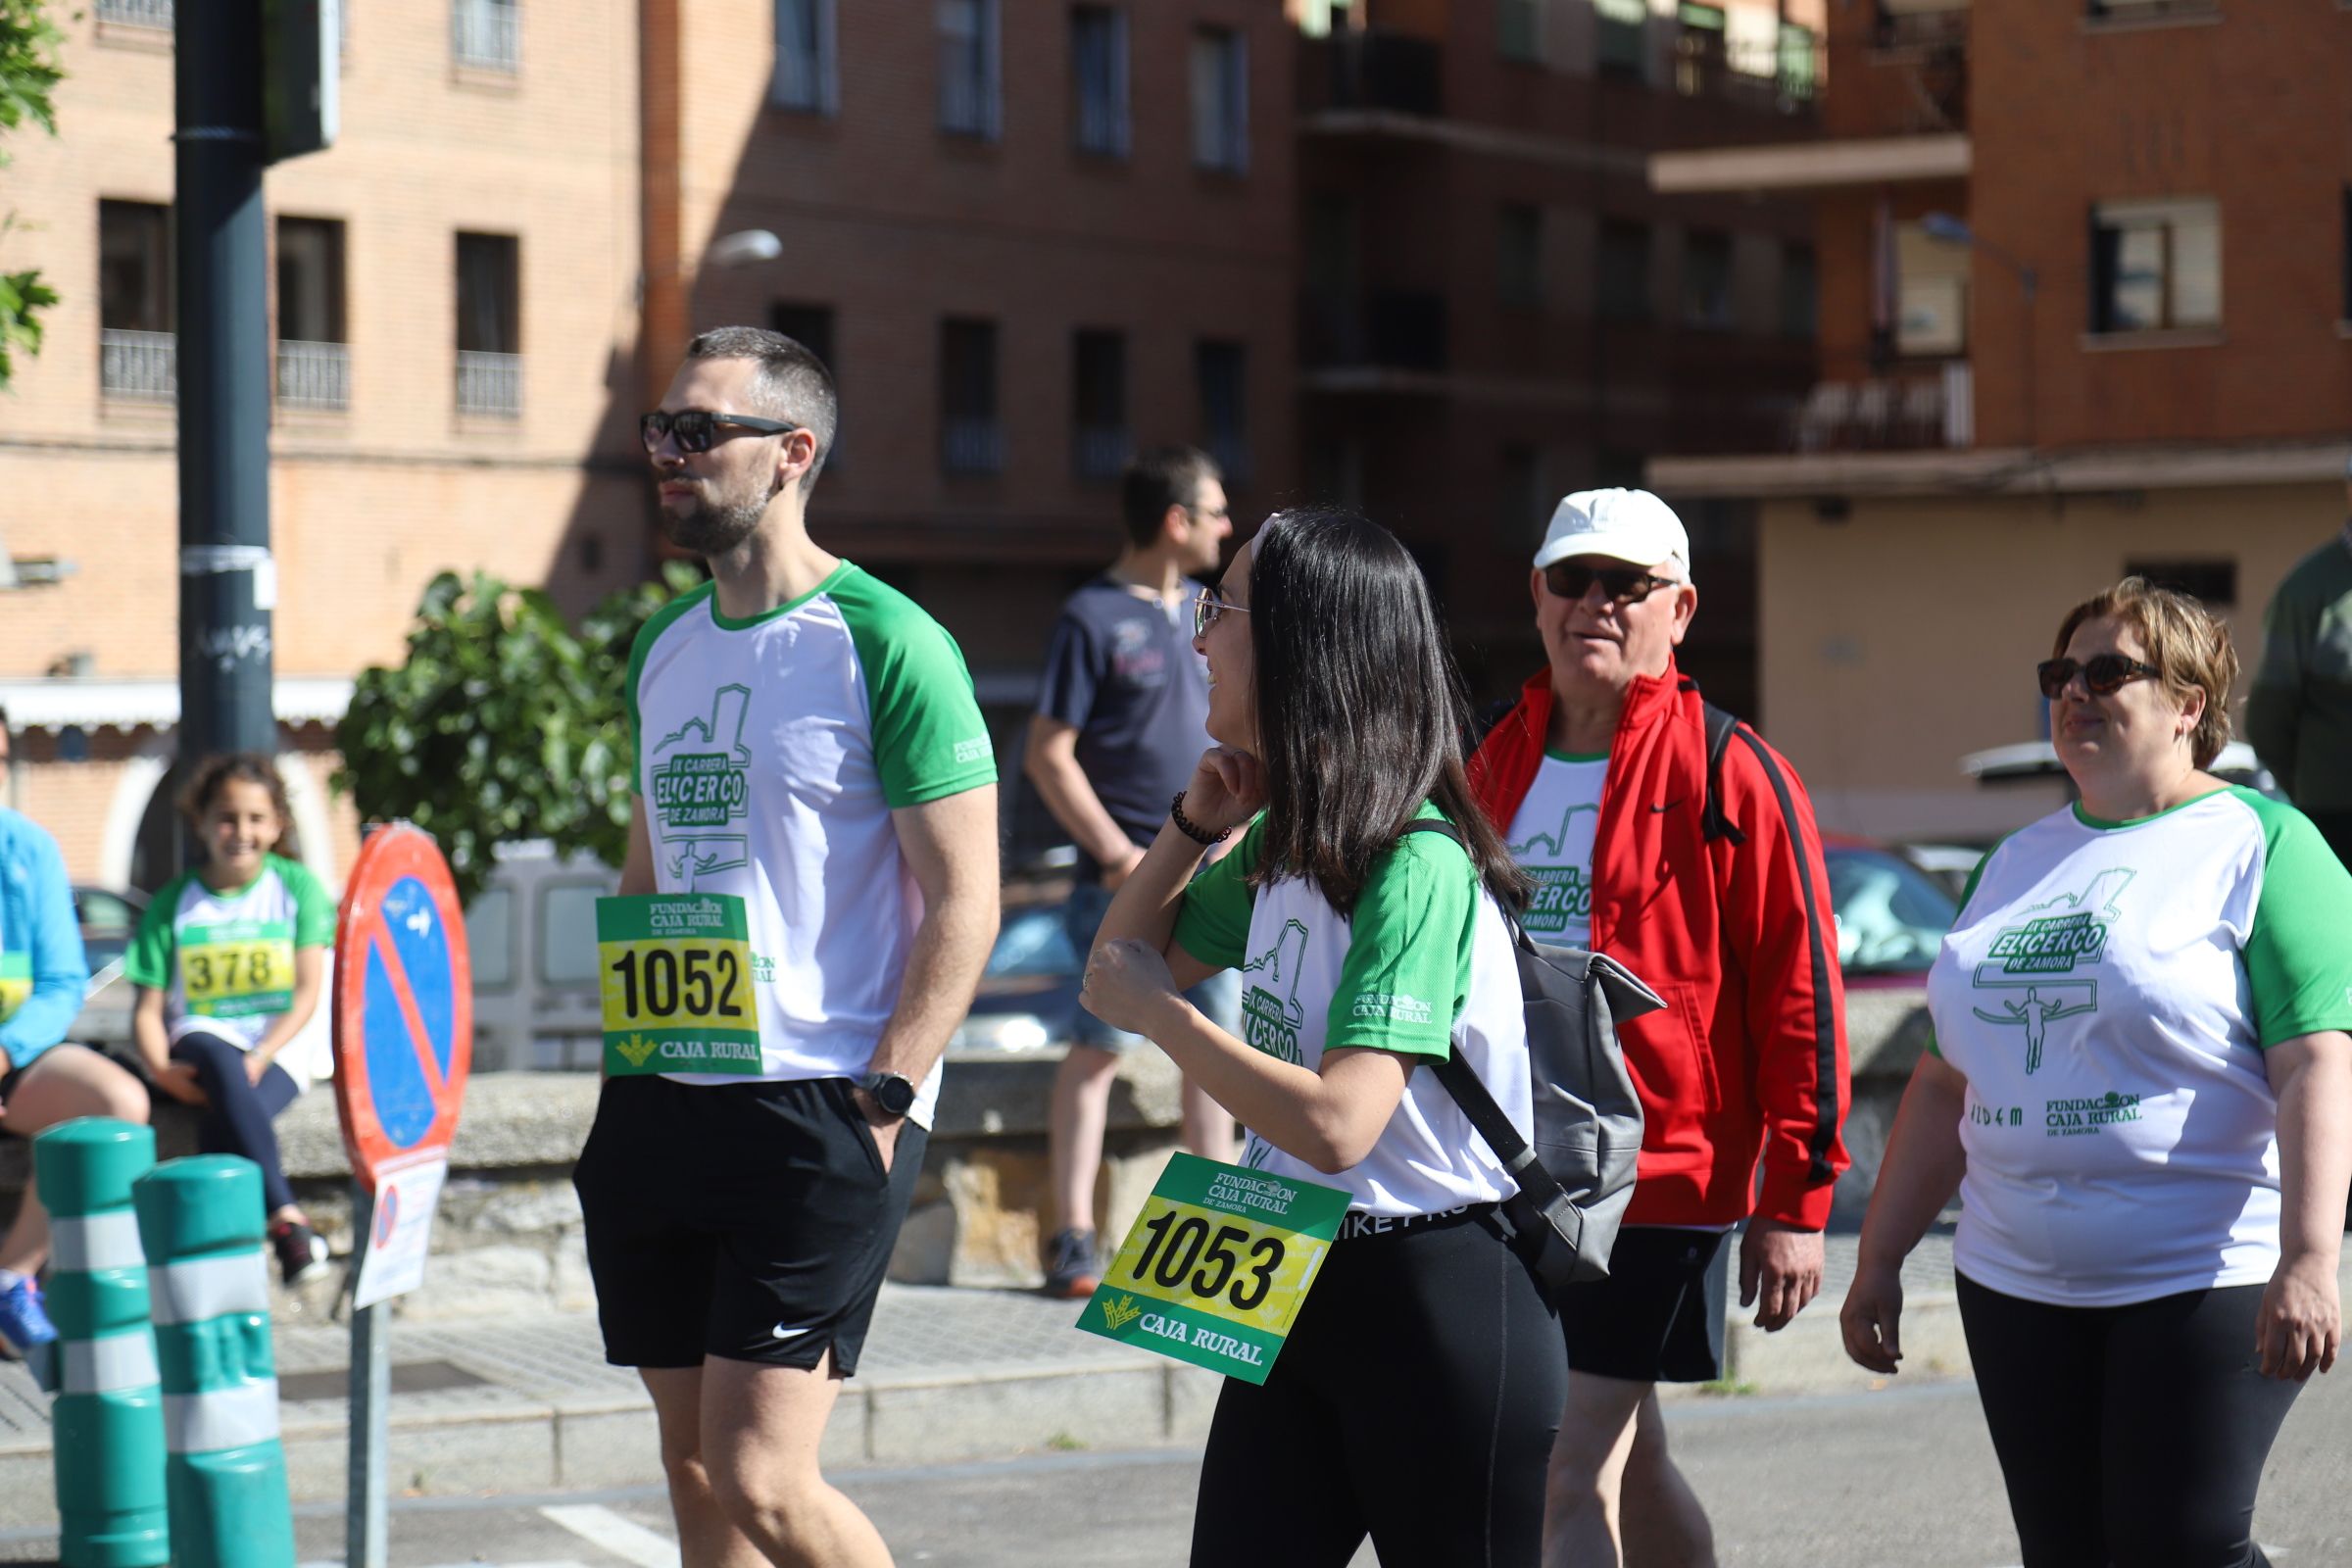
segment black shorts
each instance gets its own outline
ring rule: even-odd
[[[1724,1374],[1729,1255],[1728,1234],[1653,1226],[1622,1227],[1611,1253],[1607,1280],[1569,1287],[1560,1311],[1571,1371],[1640,1383],[1698,1383],[1718,1381]]]
[[[887,1177],[873,1137],[844,1078],[694,1086],[647,1075],[608,1080],[574,1175],[608,1360],[614,1365],[662,1368],[698,1367],[709,1356],[811,1370],[830,1349],[835,1376],[853,1375],[928,1141],[924,1128],[904,1123]]]

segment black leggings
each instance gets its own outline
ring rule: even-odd
[[[1980,1394],[2029,1568],[2244,1568],[2269,1562],[2250,1539],[2256,1492],[2268,1452],[2302,1385],[2262,1377],[2255,1349],[2255,1325],[2263,1285],[2207,1289],[2106,1309],[2052,1306],[1998,1294],[1962,1276],[1956,1291]]]
[[[284,1172],[272,1122],[301,1093],[293,1078],[272,1061],[258,1085],[247,1076],[246,1052],[230,1040],[209,1033],[196,1031],[171,1045],[171,1058],[192,1063],[208,1102],[201,1112],[198,1135],[201,1152],[236,1154],[252,1159],[261,1168],[267,1215],[294,1203],[294,1195]]]
[[[1201,1474],[1191,1555],[1195,1568],[1280,1563],[1289,1568],[1344,1568],[1369,1533],[1384,1568],[1534,1568],[1540,1557],[1545,1468],[1565,1398],[1567,1371],[1560,1326],[1523,1264],[1508,1249],[1490,1206],[1452,1219],[1335,1244],[1264,1386],[1227,1380],[1214,1416]]]

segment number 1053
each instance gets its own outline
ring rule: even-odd
[[[1250,1232],[1233,1224],[1217,1227],[1212,1236],[1209,1222],[1199,1214],[1179,1218],[1173,1210],[1164,1210],[1143,1226],[1149,1239],[1132,1266],[1131,1279],[1139,1288],[1187,1289],[1198,1298],[1214,1300],[1221,1295],[1236,1310],[1252,1311],[1265,1300],[1286,1255],[1283,1241],[1270,1235],[1251,1239]],[[1246,1243],[1247,1262],[1241,1250]]]

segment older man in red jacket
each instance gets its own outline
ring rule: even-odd
[[[1833,1184],[1847,1162],[1838,1129],[1848,1097],[1842,992],[1827,877],[1810,802],[1790,766],[1750,730],[1708,707],[1673,660],[1696,610],[1687,532],[1669,507],[1646,491],[1601,490],[1569,495],[1557,509],[1530,577],[1536,620],[1549,659],[1471,760],[1473,789],[1538,885],[1525,923],[1540,940],[1610,954],[1650,984],[1671,1005],[1619,1028],[1646,1119],[1637,1186],[1604,1283],[1575,1288],[1560,1304],[1573,1377],[1550,1471],[1545,1562],[1707,1568],[1715,1560],[1702,1505],[1668,1456],[1654,1385],[1723,1376],[1727,1234],[1740,1224],[1740,1302],[1768,1332],[1786,1326],[1819,1291]]]

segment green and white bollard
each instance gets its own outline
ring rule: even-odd
[[[294,1568],[295,1551],[270,1327],[263,1194],[259,1166],[239,1156],[208,1155],[170,1160],[135,1183],[136,1222],[149,1258],[153,1318],[162,1375],[172,1560],[177,1568]]]
[[[84,1118],[51,1127],[32,1142],[37,1188],[51,1218],[53,1242],[47,1299],[59,1336],[55,1345],[54,1471],[60,1521],[60,1561],[68,1568],[158,1568],[169,1561],[164,1412],[154,1334],[150,1328],[148,1282],[133,1202],[134,1183],[155,1164],[152,1129],[110,1118]]]

